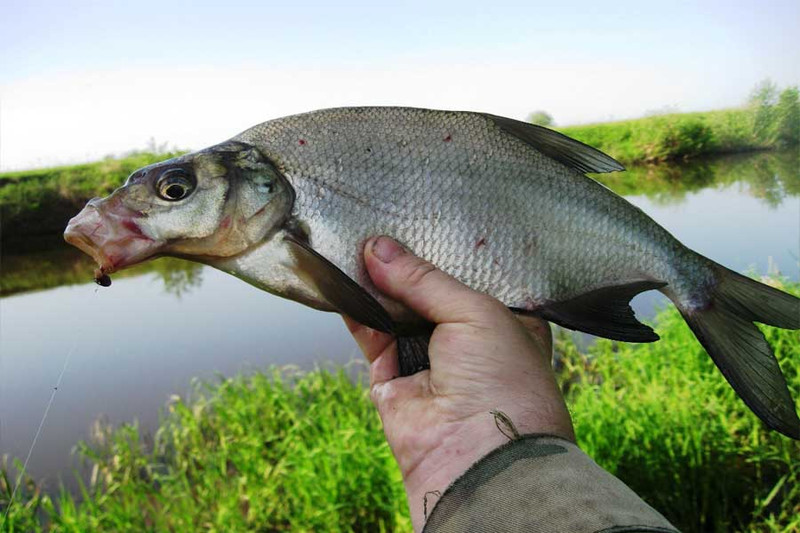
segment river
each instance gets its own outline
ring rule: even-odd
[[[173,394],[188,395],[196,378],[209,380],[277,365],[296,365],[302,368],[345,363],[361,357],[338,316],[315,311],[272,296],[213,269],[174,260],[160,260],[117,277],[108,290],[91,283],[92,263],[56,239],[46,249],[24,254],[8,254],[2,258],[2,298],[0,302],[0,452],[24,461],[60,376],[61,380],[29,463],[28,472],[52,490],[61,478],[69,487],[77,461],[71,452],[76,442],[90,437],[92,425],[98,420],[118,424],[135,420],[148,433],[157,427],[159,411]],[[763,153],[678,165],[638,168],[626,173],[602,176],[603,182],[649,214],[686,245],[734,270],[756,274],[779,273],[793,280],[800,280],[800,166],[797,154]],[[637,296],[633,305],[640,317],[650,318],[665,301],[658,293]]]

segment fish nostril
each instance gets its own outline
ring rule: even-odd
[[[87,207],[98,208],[99,206],[103,201],[104,200],[100,197],[94,197],[88,201],[86,205]]]

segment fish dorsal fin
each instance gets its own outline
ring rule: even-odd
[[[567,328],[576,330],[611,339],[629,342],[652,342],[659,339],[658,335],[650,328],[637,320],[629,303],[634,296],[641,292],[664,287],[666,283],[647,280],[641,280],[596,289],[567,300],[546,303],[531,313]]]
[[[287,233],[284,239],[298,267],[297,275],[303,281],[316,289],[336,310],[373,329],[384,332],[392,332],[394,328],[393,321],[382,305],[363,288],[334,264],[315,250],[300,237]]]
[[[482,114],[491,120],[502,130],[520,139],[545,155],[550,157],[569,167],[584,173],[604,173],[625,170],[624,166],[606,154],[594,148],[553,130],[540,126],[490,114]]]

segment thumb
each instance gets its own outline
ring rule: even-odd
[[[373,282],[380,291],[406,305],[424,318],[434,323],[477,322],[490,310],[494,311],[498,307],[506,308],[493,298],[473,290],[437,268],[429,262],[419,258],[407,251],[391,238],[385,236],[369,239],[365,246],[365,265]]]

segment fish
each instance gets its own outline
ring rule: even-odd
[[[94,198],[67,224],[65,239],[93,257],[98,264],[97,283],[108,285],[112,273],[158,256],[175,256],[215,267],[265,291],[322,311],[336,312],[397,338],[401,376],[428,369],[427,343],[433,327],[401,303],[381,294],[370,281],[363,260],[363,248],[370,236],[386,235],[472,288],[495,297],[519,315],[536,316],[569,329],[625,342],[652,342],[660,339],[653,329],[637,320],[629,301],[643,291],[658,290],[672,301],[709,355],[745,404],[769,427],[791,438],[800,439],[800,420],[780,366],[756,322],[787,329],[800,329],[800,299],[737,273],[688,248],[638,208],[586,175],[625,170],[611,156],[548,128],[486,113],[394,107],[353,107],[320,110],[266,121],[214,146],[138,169],[107,198]]]

